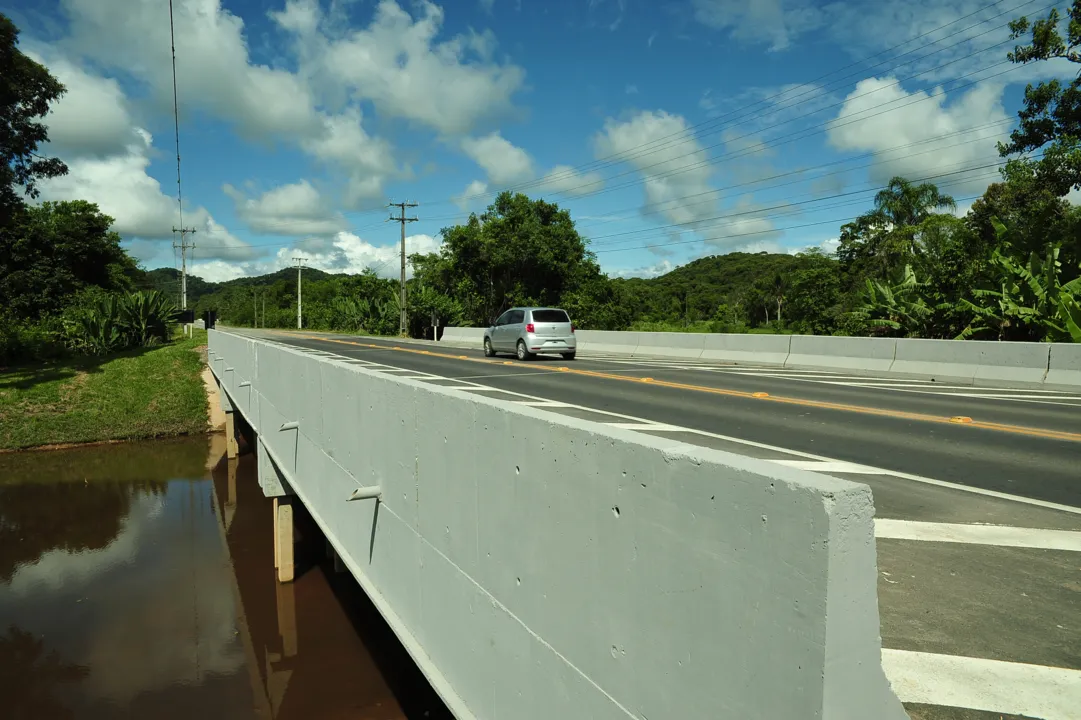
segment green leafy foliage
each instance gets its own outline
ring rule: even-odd
[[[22,189],[22,195],[32,198],[38,197],[36,181],[66,174],[67,168],[59,159],[42,157],[36,151],[38,146],[48,141],[47,127],[41,122],[53,103],[66,91],[64,87],[45,67],[29,58],[18,49],[18,30],[7,16],[0,12],[0,228],[6,227],[23,208],[23,201],[18,190]]]
[[[67,344],[75,352],[92,355],[106,355],[126,348],[155,346],[167,341],[171,336],[178,313],[175,304],[159,291],[140,292],[124,295],[105,294],[100,292],[86,292],[64,314],[64,333]]]

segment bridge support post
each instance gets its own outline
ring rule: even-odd
[[[235,411],[229,411],[225,413],[226,422],[225,423],[227,459],[232,459],[237,457],[238,451],[237,430],[235,420]]]
[[[279,583],[291,583],[294,579],[294,544],[293,511],[290,498],[286,496],[273,498],[275,566]]]

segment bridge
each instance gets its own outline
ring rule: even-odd
[[[256,448],[262,494],[275,499],[279,579],[291,580],[291,504],[300,501],[457,718],[635,717],[904,718],[908,708],[954,707],[1065,719],[1081,704],[1076,562],[1081,546],[1081,433],[1081,359],[1071,347],[1010,345],[1007,357],[977,343],[913,346],[894,340],[710,336],[674,338],[648,333],[581,333],[579,361],[484,359],[473,330],[447,328],[439,344],[303,333],[210,332],[210,359],[228,417]]]

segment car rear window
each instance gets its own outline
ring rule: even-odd
[[[547,309],[545,310],[536,310],[532,311],[532,317],[534,322],[543,323],[570,323],[568,315],[563,310],[555,310]]]

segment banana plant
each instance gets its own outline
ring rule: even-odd
[[[871,327],[889,334],[899,334],[906,337],[926,337],[935,311],[943,307],[928,304],[922,293],[924,284],[918,280],[911,265],[906,265],[899,277],[894,277],[892,281],[867,278],[861,293],[861,305],[850,314]]]
[[[995,332],[1001,341],[1018,330],[1046,341],[1081,342],[1081,277],[1061,284],[1060,248],[1054,245],[1048,246],[1044,257],[1033,251],[1024,264],[1011,256],[1010,230],[996,219],[992,219],[1000,244],[992,255],[991,264],[1000,274],[999,289],[978,289],[972,292],[978,303],[965,299],[960,303],[975,316],[958,337],[964,339],[989,331]]]

